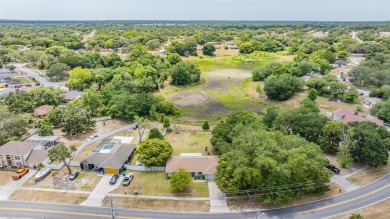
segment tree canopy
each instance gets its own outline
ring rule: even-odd
[[[149,139],[144,141],[138,146],[137,152],[139,156],[139,161],[146,166],[150,167],[151,166],[165,166],[167,160],[172,153],[173,149],[169,142],[159,139]]]

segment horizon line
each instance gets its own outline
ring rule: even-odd
[[[113,22],[136,21],[159,22],[205,22],[209,21],[220,22],[321,22],[328,23],[332,22],[339,23],[347,22],[345,23],[372,22],[390,22],[390,20],[344,20],[346,21],[340,20],[232,20],[226,19],[228,20],[216,19],[198,19],[200,20],[192,19],[155,19],[118,19],[88,19],[82,20],[72,19],[66,20],[68,19],[49,19],[45,20],[39,19],[6,19],[0,18],[0,21],[6,21],[29,22],[108,22]]]

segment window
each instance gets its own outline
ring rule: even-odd
[[[198,172],[198,175],[202,175],[202,172]]]
[[[21,167],[22,165],[22,163],[18,162],[16,162],[16,166]]]
[[[19,156],[15,156],[14,159],[16,160],[20,160],[20,157]]]

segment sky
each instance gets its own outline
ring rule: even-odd
[[[281,21],[390,21],[390,0],[0,0],[0,19],[25,20],[226,20]]]

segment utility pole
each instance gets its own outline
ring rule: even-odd
[[[112,219],[115,219],[115,216],[118,216],[117,212],[114,211],[113,207],[112,196],[110,196],[110,207],[109,212],[112,217]]]

